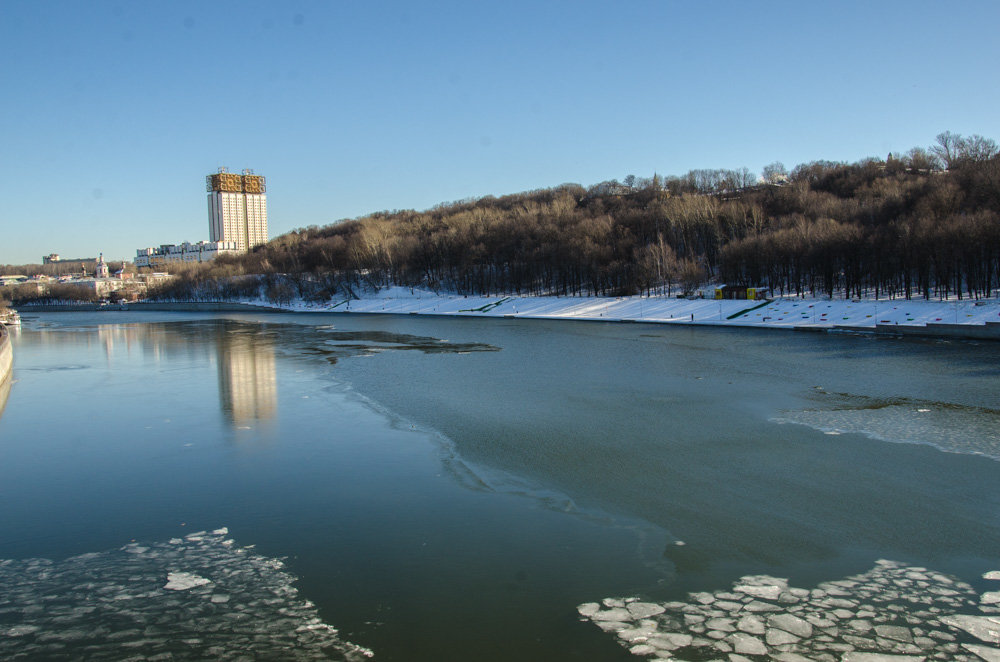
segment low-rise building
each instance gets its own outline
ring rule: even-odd
[[[151,273],[138,274],[136,278],[141,282],[150,285],[159,283],[174,278],[171,274],[164,272],[149,272]]]
[[[101,253],[98,258],[95,264],[95,278],[100,279],[108,279],[110,275],[108,266],[103,257],[103,253]]]
[[[758,300],[763,300],[769,298],[769,288],[759,287],[749,287],[733,285],[724,285],[715,288],[714,299],[721,299]]]
[[[135,266],[152,268],[164,264],[174,262],[205,262],[210,261],[222,254],[244,252],[239,250],[235,241],[203,241],[195,243],[185,242],[178,245],[174,244],[138,249],[136,253]]]
[[[121,280],[109,278],[80,278],[69,282],[69,284],[92,290],[99,297],[105,297],[111,293],[123,289],[125,283]]]
[[[114,292],[119,299],[133,301],[144,295],[147,290],[150,279],[135,279],[125,271],[124,267],[113,276],[107,275],[90,278],[77,278],[65,282],[69,284],[91,289],[98,298],[107,298]],[[106,274],[107,268],[102,269],[98,266],[98,274]]]
[[[97,258],[62,258],[59,254],[53,253],[43,257],[42,260],[43,264],[72,263],[94,262]]]

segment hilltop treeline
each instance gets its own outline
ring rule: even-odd
[[[997,287],[1000,265],[1000,153],[993,140],[943,133],[931,149],[916,148],[904,155],[846,163],[819,161],[799,165],[789,172],[778,162],[765,168],[762,179],[747,170],[697,170],[680,177],[627,178],[586,188],[572,184],[520,194],[456,202],[424,211],[382,212],[324,227],[311,227],[288,233],[240,257],[221,257],[208,267],[183,267],[185,275],[159,296],[235,297],[262,285],[272,298],[326,297],[362,286],[409,285],[481,294],[611,295],[689,290],[711,278],[739,285],[772,287],[776,292],[852,296],[990,296]]]
[[[92,276],[96,269],[95,260],[64,260],[59,262],[44,264],[0,265],[0,276],[21,275],[43,275],[55,278],[63,276],[82,276],[85,272]],[[129,269],[133,268],[130,263],[107,261],[108,269],[113,273],[125,266]]]

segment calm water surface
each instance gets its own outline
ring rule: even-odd
[[[997,345],[634,325],[402,317],[102,313],[42,315],[26,321],[15,338],[15,376],[0,421],[0,554],[19,597],[0,610],[0,630],[30,621],[43,624],[3,650],[43,654],[45,619],[31,608],[57,576],[81,585],[75,572],[113,578],[123,592],[146,572],[154,583],[167,581],[154,562],[125,572],[122,559],[157,558],[179,572],[185,557],[210,579],[214,568],[238,568],[230,576],[250,577],[223,599],[264,609],[286,575],[242,573],[244,560],[284,558],[288,582],[297,577],[296,609],[312,609],[347,641],[369,648],[379,660],[635,660],[608,635],[577,617],[576,605],[614,595],[666,600],[727,588],[742,575],[769,573],[806,587],[866,571],[880,558],[914,564],[959,577],[984,591],[981,573],[1000,567],[1000,349]],[[208,539],[191,552],[179,540],[191,532],[221,528],[247,553],[230,554]],[[254,619],[273,640],[295,626],[257,611]],[[194,630],[211,629],[220,612],[207,612]],[[89,644],[81,637],[58,642],[69,652]],[[66,603],[61,607],[86,624],[86,612]],[[118,603],[141,604],[141,597],[118,595]],[[170,539],[189,556],[170,556]],[[156,629],[145,626],[134,637],[154,637]]]

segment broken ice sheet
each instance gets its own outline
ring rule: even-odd
[[[823,398],[821,407],[787,411],[772,420],[778,423],[790,423],[804,425],[829,434],[858,433],[874,439],[897,443],[909,443],[929,445],[945,452],[980,455],[1000,461],[1000,409],[966,406],[953,403],[916,401],[904,398],[882,399],[844,393],[829,393]]]
[[[210,583],[210,580],[191,573],[183,572],[170,572],[167,576],[167,583],[162,587],[167,590],[185,590]]]
[[[971,586],[954,577],[923,568],[882,560],[866,573],[820,584],[812,589],[789,587],[786,579],[760,575],[741,577],[730,591],[691,593],[687,602],[645,603],[636,598],[611,598],[578,606],[580,617],[615,635],[633,655],[655,660],[726,660],[733,662],[770,659],[787,661],[814,660],[822,662],[902,662],[906,660],[1000,660],[1000,617],[985,612],[993,597],[990,592],[978,596]]]
[[[336,629],[322,622],[314,605],[298,596],[293,576],[284,570],[282,562],[234,545],[224,527],[208,533],[200,532],[164,543],[130,544],[117,550],[86,554],[56,562],[46,559],[0,560],[0,659],[64,660],[193,659],[342,660],[356,662],[371,656],[371,652],[339,639]]]

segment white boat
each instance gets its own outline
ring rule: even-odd
[[[0,324],[11,327],[20,327],[21,323],[21,319],[17,311],[11,309],[7,309],[3,311],[0,311]]]

